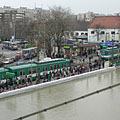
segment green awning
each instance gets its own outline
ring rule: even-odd
[[[7,79],[8,78],[14,78],[15,77],[15,73],[8,72],[7,71],[5,75]]]

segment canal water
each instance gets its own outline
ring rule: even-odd
[[[76,80],[61,84],[53,86],[47,88],[43,88],[39,90],[28,93],[18,95],[2,99],[0,99],[0,120],[12,120],[21,116],[22,116],[41,110],[45,108],[50,107],[63,102],[79,97],[86,94],[97,90],[103,88],[120,82],[120,70],[116,70],[114,71],[101,74],[97,74],[93,76],[81,79],[76,79]],[[120,120],[120,87],[116,87],[94,95],[88,97],[60,107],[41,113],[25,119],[26,120]]]

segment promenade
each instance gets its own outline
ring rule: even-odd
[[[75,80],[82,78],[83,78],[94,75],[103,73],[112,71],[116,70],[116,67],[115,66],[111,67],[103,68],[87,72],[81,73],[80,75],[77,71],[75,74],[68,73],[70,74],[65,76],[61,76],[58,78],[56,77],[51,79],[51,81],[46,81],[48,80],[44,81],[41,81],[38,85],[37,81],[32,81],[32,83],[30,83],[20,84],[18,88],[17,86],[14,90],[13,86],[11,86],[11,90],[4,91],[1,93],[0,94],[0,98],[3,98],[11,96],[20,94],[24,93],[29,92],[40,89],[41,88],[49,87],[50,86],[59,84],[70,81]]]
[[[36,78],[34,81],[31,76],[29,76],[19,80],[17,78],[12,80],[7,80],[6,83],[1,83],[0,86],[0,93],[2,93],[15,90],[38,84],[40,84],[53,81],[60,79],[61,79],[77,75],[81,75],[85,73],[86,73],[87,76],[87,74],[92,72],[98,70],[106,68],[109,70],[107,62],[103,61],[105,60],[100,60],[98,56],[95,54],[91,54],[87,56],[86,55],[81,57],[79,56],[78,56],[74,58],[73,59],[73,64],[72,62],[71,67],[65,68],[60,69],[60,70],[49,72],[49,74],[44,75],[46,76],[40,77],[42,76],[38,77],[36,73]]]

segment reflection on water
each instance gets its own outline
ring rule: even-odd
[[[120,70],[116,70],[116,71],[104,73],[105,74],[100,74],[86,78],[81,79],[54,86],[42,89],[29,93],[27,93],[11,97],[5,98],[0,100],[0,120],[11,120],[20,116],[21,116],[44,109],[44,108],[52,106],[63,102],[80,96],[96,90],[99,89],[103,88],[116,83],[120,82]],[[82,100],[77,101],[60,107],[31,117],[24,120],[120,120],[120,113],[119,115],[120,107],[120,87],[116,87],[116,88],[91,96]]]

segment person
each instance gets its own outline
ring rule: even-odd
[[[111,67],[111,61],[109,61],[109,67]]]
[[[7,91],[8,89],[8,80],[6,80],[5,85]]]
[[[40,82],[41,81],[37,78],[39,77],[36,77],[36,84],[39,84]]]
[[[104,67],[105,61],[103,59],[102,64],[103,69]]]
[[[97,65],[99,65],[99,69],[101,69],[101,62],[99,60],[99,64]]]
[[[91,55],[89,58],[89,62],[91,62]]]
[[[92,64],[90,62],[89,65],[90,71],[92,71]]]
[[[64,69],[64,77],[66,77],[66,71]]]

